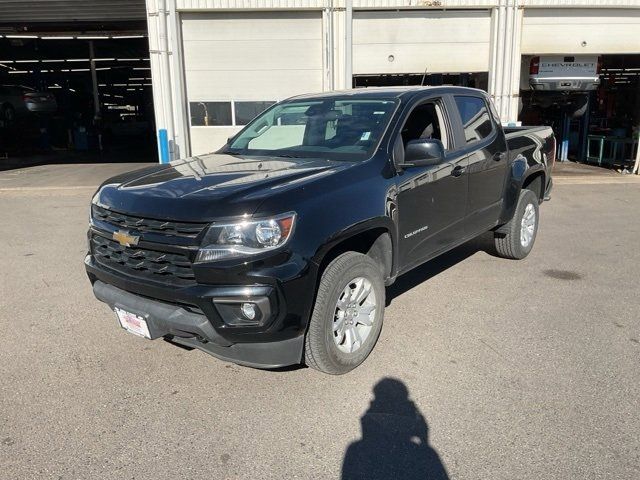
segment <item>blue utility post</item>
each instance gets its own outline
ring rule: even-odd
[[[563,113],[562,130],[562,140],[560,152],[560,156],[559,160],[564,162],[568,160],[569,139],[570,127],[570,119],[569,114]]]
[[[167,130],[165,129],[158,129],[158,138],[160,154],[160,163],[165,164],[170,162],[169,146]]]

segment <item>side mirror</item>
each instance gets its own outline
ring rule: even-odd
[[[444,144],[439,139],[417,139],[409,141],[405,148],[404,161],[400,166],[404,168],[422,166],[436,165],[444,160],[445,154]]]

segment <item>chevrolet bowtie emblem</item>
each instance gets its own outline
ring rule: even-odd
[[[140,237],[132,235],[125,231],[120,230],[113,233],[112,238],[116,241],[121,245],[129,247],[133,245],[137,245],[139,241]]]

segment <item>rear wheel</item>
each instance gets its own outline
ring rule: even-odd
[[[361,364],[373,350],[381,331],[385,304],[385,289],[380,269],[376,262],[366,255],[354,252],[347,252],[334,259],[326,268],[321,278],[311,319],[305,341],[305,363],[309,366],[328,374],[344,374]]]
[[[531,190],[525,189],[521,191],[517,205],[512,219],[503,229],[507,233],[495,233],[495,247],[499,256],[510,259],[521,259],[526,257],[532,249],[537,234],[539,213],[538,207],[539,203],[537,195]]]

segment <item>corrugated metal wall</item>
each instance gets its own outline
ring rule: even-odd
[[[232,10],[241,9],[319,9],[328,6],[329,0],[176,0],[176,6],[178,10],[200,10],[223,9]]]
[[[496,0],[353,0],[353,7],[359,9],[377,9],[400,8],[435,8],[439,9],[448,8],[489,8],[497,5],[500,1]]]
[[[26,0],[0,0],[0,24],[17,24],[43,22],[69,22],[80,21],[84,22],[136,20],[146,20],[145,0],[40,0],[36,1]]]
[[[177,0],[177,10],[237,9],[309,9],[330,8],[331,0]],[[420,8],[462,8],[466,7],[473,8],[497,6],[499,0],[353,0],[353,7],[365,9],[386,8],[405,8],[409,7]],[[345,8],[345,0],[334,0],[332,4],[333,8]]]
[[[80,21],[145,20],[145,0],[0,0],[0,24],[62,21],[67,22]],[[489,8],[506,3],[527,7],[619,7],[623,8],[636,7],[640,8],[640,0],[353,0],[353,8],[360,9],[410,8]],[[317,9],[329,7],[330,0],[174,0],[178,10],[247,9]],[[333,8],[343,8],[346,0],[333,0]]]
[[[585,8],[594,7],[618,7],[623,8],[636,7],[640,8],[640,0],[353,0],[353,8],[357,9],[426,8],[448,9],[457,8],[491,8],[506,4],[525,7],[581,7]],[[181,10],[199,10],[222,9],[232,10],[241,9],[308,9],[329,8],[331,0],[176,0],[176,9]],[[333,0],[333,8],[344,8],[346,0]]]
[[[640,0],[518,0],[518,4],[524,7],[563,7],[601,8],[603,7],[612,8],[621,7],[619,8],[640,7]]]
[[[177,9],[182,10],[233,9],[280,9],[329,8],[331,0],[177,0]],[[409,8],[486,8],[498,5],[499,0],[353,0],[353,7],[364,9]],[[333,0],[333,8],[344,8],[346,0]]]

